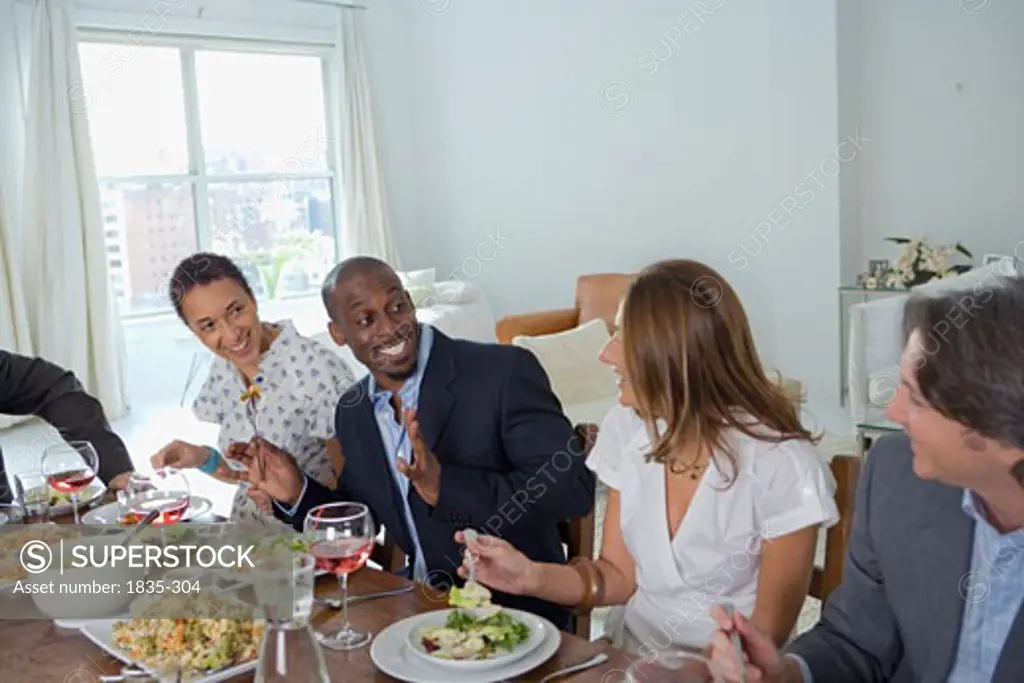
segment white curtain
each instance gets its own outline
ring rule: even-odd
[[[25,301],[25,290],[22,281],[17,248],[18,243],[8,209],[2,174],[0,174],[0,349],[23,355],[33,355],[33,349],[29,329]],[[0,415],[0,431],[27,419],[27,417],[19,417]]]
[[[342,231],[343,256],[368,255],[380,258],[400,270],[399,257],[389,222],[384,187],[383,175],[378,161],[370,91],[363,49],[362,29],[355,14],[358,10],[340,8],[336,51],[337,71],[341,80],[339,129],[341,134],[342,186],[344,209]]]
[[[73,371],[91,394],[101,402],[109,419],[116,419],[126,412],[124,340],[108,275],[99,195],[85,108],[68,93],[80,92],[82,79],[71,0],[37,0],[34,7],[27,119],[23,215],[24,267],[28,320],[37,355]]]

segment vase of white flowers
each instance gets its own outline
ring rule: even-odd
[[[951,264],[954,255],[959,254],[973,259],[972,253],[959,242],[952,245],[942,245],[938,247],[932,247],[926,244],[919,238],[891,237],[885,239],[893,243],[905,245],[904,250],[899,259],[886,275],[884,285],[888,287],[910,287],[928,282],[933,279],[951,277],[972,269],[970,264]]]

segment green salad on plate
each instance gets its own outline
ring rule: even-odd
[[[425,651],[435,658],[450,660],[483,660],[492,658],[504,652],[510,652],[530,638],[530,627],[511,616],[498,605],[491,603],[491,594],[487,589],[475,582],[468,582],[464,588],[452,587],[448,603],[455,608],[448,615],[445,626],[423,628],[418,634]]]

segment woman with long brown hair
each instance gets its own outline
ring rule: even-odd
[[[744,309],[735,293],[718,272],[693,260],[668,260],[648,266],[633,280],[618,314],[615,332],[599,357],[619,374],[620,400],[604,419],[588,464],[609,488],[600,559],[566,565],[533,563],[503,540],[484,535],[466,545],[475,558],[476,581],[497,590],[531,595],[562,604],[590,608],[601,605],[625,605],[610,635],[620,648],[643,655],[667,648],[704,650],[716,627],[709,614],[712,604],[728,602],[781,643],[789,638],[808,590],[818,529],[838,521],[831,473],[814,448],[815,439],[800,423],[797,408],[764,373]]]

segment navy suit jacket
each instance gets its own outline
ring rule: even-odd
[[[566,563],[557,523],[589,514],[594,502],[595,477],[585,466],[582,445],[551,389],[548,377],[531,351],[510,345],[488,344],[452,339],[435,330],[433,344],[421,382],[417,417],[425,439],[441,466],[441,485],[436,507],[428,506],[410,485],[409,501],[432,584],[444,586],[464,583],[455,573],[462,560],[462,547],[453,540],[456,530],[470,528],[502,537],[535,561]],[[276,515],[300,528],[310,508],[337,499],[364,502],[402,550],[411,558],[414,548],[400,503],[401,493],[390,472],[368,391],[369,377],[365,377],[341,398],[336,415],[336,427],[345,460],[337,488],[333,491],[309,479],[306,492],[293,518],[275,506]],[[551,619],[559,628],[568,628],[572,620],[567,609],[540,600],[494,593],[496,603],[528,610]]]

